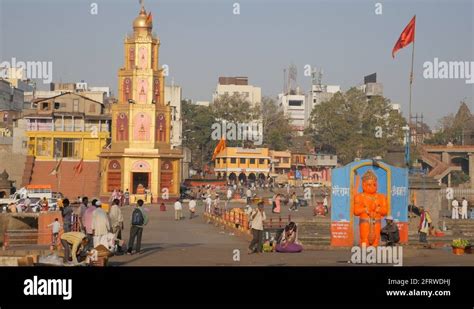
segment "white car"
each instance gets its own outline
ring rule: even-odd
[[[322,184],[320,183],[314,182],[316,183],[305,183],[304,182],[303,187],[307,188],[305,187],[310,187],[317,188],[322,187]]]

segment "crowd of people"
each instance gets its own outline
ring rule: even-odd
[[[130,224],[130,234],[127,247],[123,239],[124,223],[124,219],[121,208],[124,204],[117,198],[113,199],[108,212],[102,209],[102,202],[96,198],[89,202],[88,196],[80,199],[80,207],[73,208],[68,198],[64,199],[60,208],[63,221],[62,232],[58,218],[48,225],[52,230],[53,240],[52,238],[53,246],[57,246],[59,239],[64,250],[64,262],[71,262],[78,263],[86,259],[91,255],[94,249],[100,246],[115,254],[133,254],[141,252],[141,241],[144,227],[148,222],[148,215],[143,207],[144,201],[139,199],[135,208],[132,213]],[[128,250],[124,250],[126,246]]]

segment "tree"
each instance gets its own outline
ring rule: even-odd
[[[226,120],[227,122],[242,123],[247,123],[257,118],[258,116],[258,107],[252,107],[249,101],[248,101],[242,96],[238,94],[234,94],[230,96],[226,94],[221,96],[220,96],[215,100],[211,106],[211,110],[213,115],[216,119]]]
[[[183,131],[183,145],[191,149],[192,155],[192,166],[196,169],[201,168],[209,159],[213,150],[213,144],[215,147],[215,142],[211,140],[211,127],[215,120],[214,116],[212,115],[210,107],[194,105],[190,103],[192,101],[182,100],[182,107]]]
[[[460,107],[456,115],[450,114],[441,118],[438,122],[438,130],[431,138],[426,140],[425,143],[429,144],[438,145],[445,145],[449,143],[452,143],[456,145],[462,145],[467,137],[472,134],[472,120],[473,118],[471,113],[465,102],[461,102]]]
[[[284,114],[283,110],[279,108],[274,100],[268,97],[264,97],[260,105],[259,114],[262,120],[263,130],[263,142],[265,146],[273,150],[285,150],[291,147],[292,130],[288,118]]]
[[[402,145],[404,136],[403,128],[406,124],[405,119],[396,111],[391,108],[389,100],[381,96],[375,96],[368,99],[363,92],[355,88],[351,88],[345,93],[338,92],[329,100],[315,106],[311,114],[309,133],[313,138],[318,148],[333,148],[342,164],[346,164],[357,158],[372,158],[376,156],[384,156],[390,146]]]

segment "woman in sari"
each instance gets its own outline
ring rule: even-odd
[[[282,234],[280,242],[278,243],[276,247],[276,251],[282,253],[297,253],[302,251],[303,249],[302,245],[298,242],[297,231],[297,227],[295,223],[294,222],[290,222],[285,228]]]

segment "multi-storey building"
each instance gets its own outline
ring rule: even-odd
[[[241,181],[246,182],[247,180],[254,183],[258,179],[266,179],[270,176],[271,158],[268,148],[255,148],[227,147],[219,153],[216,157],[214,172],[217,177],[227,179],[231,181]]]

